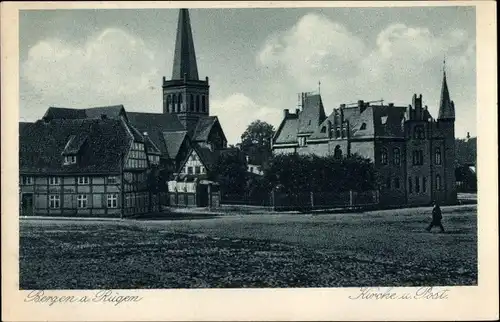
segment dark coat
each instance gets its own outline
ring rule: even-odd
[[[432,218],[433,222],[437,222],[437,223],[441,222],[442,218],[442,215],[440,207],[437,205],[433,207],[432,214]]]

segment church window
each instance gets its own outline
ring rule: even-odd
[[[340,145],[336,145],[334,152],[334,158],[340,159],[342,156],[342,151],[340,147]]]
[[[435,164],[437,165],[441,165],[441,150],[439,147],[435,149]]]
[[[420,181],[418,176],[416,176],[415,179],[415,192],[418,193],[420,192]]]
[[[194,111],[194,99],[193,94],[190,94],[190,111]]]
[[[172,109],[172,99],[171,95],[167,95],[167,109],[169,113],[173,112]]]
[[[202,112],[206,112],[206,97],[204,96],[202,96]]]
[[[346,126],[343,126],[342,129],[342,136],[343,138],[346,137]]]
[[[400,165],[400,158],[401,160],[400,150],[399,148],[395,148],[393,149],[394,159],[394,164],[396,165]]]
[[[423,139],[425,138],[425,134],[424,127],[420,125],[414,127],[414,138],[417,139]]]
[[[413,191],[412,180],[410,177],[408,180],[409,193],[412,193]]]
[[[439,190],[437,191],[441,190],[441,177],[438,173],[438,175],[436,175],[436,190]]]
[[[326,133],[326,128],[324,125],[321,129],[321,133]]]
[[[385,165],[386,163],[387,165],[388,159],[388,153],[386,148],[382,148],[381,153],[381,164]]]
[[[199,112],[200,110],[200,98],[198,94],[196,97],[196,112]]]
[[[177,103],[177,99],[176,94],[173,94],[172,97],[172,110],[174,113],[177,112],[176,107]]]
[[[337,138],[340,137],[341,134],[340,127],[337,127],[336,130],[336,136]]]
[[[413,151],[413,165],[423,165],[423,151],[421,150],[417,150]]]
[[[366,130],[367,125],[365,124],[367,123],[362,123],[360,129],[361,130]]]
[[[422,190],[425,194],[426,190],[426,186],[427,182],[426,181],[426,177],[423,177],[422,180]]]
[[[183,99],[183,95],[181,94],[179,94],[178,101],[178,111],[182,111]]]

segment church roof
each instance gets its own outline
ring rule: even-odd
[[[122,121],[107,119],[55,119],[48,121],[39,120],[23,130],[19,138],[19,153],[20,171],[26,173],[65,174],[88,173],[116,173],[120,171],[122,157],[128,151],[132,139]],[[67,149],[78,154],[78,163],[70,165],[63,165],[63,152]]]
[[[454,103],[455,102],[451,101],[446,78],[446,74],[447,73],[443,72],[443,78],[441,91],[439,108],[438,119],[455,119],[455,114]]]
[[[195,128],[193,132],[193,141],[205,141],[207,140],[212,129],[215,124],[218,123],[218,118],[215,116],[204,116],[199,118]]]
[[[169,156],[172,159],[176,159],[183,142],[186,138],[187,134],[187,131],[182,130],[184,131],[177,131],[163,132],[163,136]]]
[[[176,38],[172,76],[172,80],[183,79],[185,74],[187,79],[188,80],[197,80],[199,79],[197,67],[195,51],[191,28],[189,13],[188,9],[180,9],[179,11],[177,33]]]

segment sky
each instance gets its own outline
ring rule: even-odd
[[[210,114],[218,116],[230,144],[239,143],[241,134],[252,121],[259,119],[278,127],[285,109],[295,110],[299,92],[320,91],[327,115],[343,103],[380,100],[408,107],[414,93],[421,94],[432,115],[437,118],[444,59],[449,90],[456,109],[456,137],[476,136],[476,24],[474,7],[423,7],[387,8],[290,8],[232,9],[189,9],[200,78],[210,77]],[[178,13],[178,9],[80,9],[76,10],[24,10],[20,12],[19,46],[20,82],[20,121],[34,121],[42,117],[49,106],[81,108],[122,104],[127,111],[162,112],[162,76],[171,77]]]

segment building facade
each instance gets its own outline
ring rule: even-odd
[[[427,106],[423,106],[422,95],[413,95],[412,104],[407,107],[395,105],[391,103],[358,101],[357,104],[342,104],[326,117],[320,94],[302,94],[301,107],[291,114],[289,110],[284,110],[284,117],[273,139],[272,153],[289,153],[312,154],[321,156],[334,155],[338,156],[356,154],[371,159],[382,181],[380,188],[380,203],[387,205],[426,205],[435,200],[443,204],[452,204],[456,202],[455,163],[455,108],[449,94],[445,72],[443,78],[438,119],[433,119],[429,112]]]
[[[132,216],[157,209],[162,194],[155,193],[161,185],[166,192],[169,180],[176,180],[193,151],[202,151],[203,162],[209,164],[227,147],[227,140],[217,116],[210,116],[208,76],[204,81],[199,79],[188,9],[180,9],[179,14],[172,73],[170,81],[163,77],[162,86],[162,113],[126,112],[122,105],[81,109],[50,107],[41,119],[33,123],[20,122],[20,214],[31,215],[105,216]],[[192,180],[205,175],[194,164],[193,175],[187,177]]]
[[[104,216],[109,217],[126,217],[153,211],[159,209],[159,196],[152,193],[149,184],[152,168],[159,163],[159,152],[147,137],[140,134],[127,120],[123,106],[91,109],[89,115],[81,117],[69,109],[56,109],[50,108],[41,120],[20,126],[20,147],[19,151],[20,169],[19,187],[21,215],[77,216],[94,217]],[[93,112],[101,112],[105,115],[115,115],[115,118],[100,117],[96,118],[91,116]],[[79,113],[88,111],[79,109]]]

